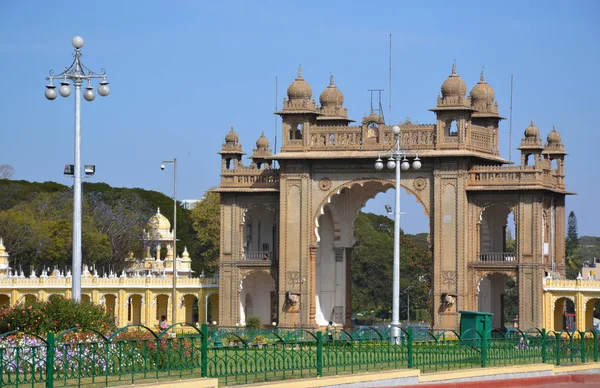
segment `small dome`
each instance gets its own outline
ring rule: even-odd
[[[561,142],[561,138],[560,134],[556,130],[554,126],[552,130],[547,137],[547,140],[548,144],[560,144]]]
[[[269,142],[268,138],[264,135],[264,130],[261,135],[256,142],[256,146],[257,150],[267,149],[269,146]]]
[[[456,72],[456,64],[454,63],[452,68],[452,72],[450,76],[445,80],[441,87],[442,97],[464,97],[466,94],[467,88],[465,83]]]
[[[169,221],[165,216],[160,213],[160,208],[157,208],[157,213],[153,216],[151,220],[151,224],[159,231],[164,231],[164,230],[168,231],[171,229],[171,225]]]
[[[302,99],[310,100],[312,96],[312,89],[308,83],[302,78],[302,70],[300,66],[298,76],[294,82],[288,87],[287,92],[288,98],[289,100]]]
[[[233,125],[230,130],[225,137],[225,142],[228,144],[235,144],[239,141],[239,137],[234,130]]]
[[[524,134],[526,138],[532,138],[539,137],[539,132],[538,128],[534,125],[533,121],[531,121],[530,125],[527,127]]]
[[[342,106],[344,101],[344,97],[342,93],[334,84],[334,78],[332,74],[330,77],[330,83],[328,87],[321,93],[320,98],[320,102],[322,107],[326,107],[331,106],[335,107],[338,106]]]
[[[480,77],[480,80],[473,88],[470,93],[470,96],[473,104],[479,102],[483,102],[490,103],[494,101],[495,93],[491,86],[486,82],[484,78],[484,73],[482,69]]]

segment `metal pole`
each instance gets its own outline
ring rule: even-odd
[[[399,327],[400,323],[399,318],[400,286],[400,189],[401,178],[400,174],[401,170],[400,149],[400,136],[396,136],[397,145],[394,157],[396,161],[395,170],[395,199],[394,222],[394,248],[393,271],[393,298],[391,330],[390,331],[392,343],[399,344],[400,340],[399,336],[400,332]]]
[[[177,309],[176,302],[177,290],[176,286],[177,282],[177,257],[176,242],[177,214],[177,167],[176,158],[174,158],[174,216],[173,239],[173,287],[172,320],[172,324],[176,323],[176,317]]]
[[[75,91],[75,142],[74,146],[75,150],[74,173],[74,189],[73,232],[73,245],[72,268],[72,299],[78,302],[81,300],[81,272],[82,260],[81,237],[81,213],[82,209],[81,196],[82,187],[81,180],[81,128],[80,101],[81,81],[74,81]]]

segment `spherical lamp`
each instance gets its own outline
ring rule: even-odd
[[[390,169],[395,169],[396,166],[396,162],[393,157],[390,157],[387,162],[387,168]]]
[[[105,80],[103,80],[98,87],[98,94],[103,97],[108,96],[110,92],[110,90],[109,85],[108,87],[109,82]]]
[[[84,99],[87,101],[92,101],[95,99],[95,95],[92,87],[91,86],[87,86],[85,91],[84,94]]]
[[[422,164],[418,156],[413,160],[412,168],[413,166],[413,169],[418,170],[422,167]]]
[[[398,125],[394,125],[392,128],[392,131],[394,135],[399,135],[400,133],[400,127]]]
[[[71,94],[71,91],[69,82],[66,81],[62,81],[59,89],[59,93],[61,96],[66,98],[67,97]]]
[[[410,164],[406,158],[405,157],[402,161],[400,166],[403,171],[405,171],[409,169],[410,168]]]
[[[46,86],[46,88],[45,95],[48,100],[53,100],[57,97],[56,86],[50,84]]]
[[[82,48],[84,44],[84,41],[82,37],[80,36],[74,36],[76,37],[72,38],[72,44],[74,48],[78,50]]]
[[[384,166],[383,163],[382,159],[379,157],[376,161],[375,165],[375,169],[378,171],[382,170]]]

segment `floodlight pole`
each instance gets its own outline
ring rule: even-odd
[[[173,160],[163,161],[161,167],[164,167],[164,163],[172,163],[174,168],[174,215],[173,238],[173,257],[172,280],[172,318],[171,324],[176,323],[177,303],[177,262],[177,255],[176,244],[177,240],[176,236],[177,224],[177,160],[175,157]]]

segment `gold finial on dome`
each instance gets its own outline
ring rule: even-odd
[[[298,73],[298,79],[302,79],[302,66],[300,63]]]
[[[182,258],[189,258],[190,256],[187,249],[187,245],[185,248],[184,246],[184,252],[182,254]]]
[[[6,253],[6,249],[3,243],[3,238],[0,237],[0,255],[2,255]]]
[[[456,59],[454,59],[452,69],[452,73],[450,74],[454,75],[457,75],[456,66]]]
[[[334,78],[333,74],[330,74],[330,86],[334,86]]]

